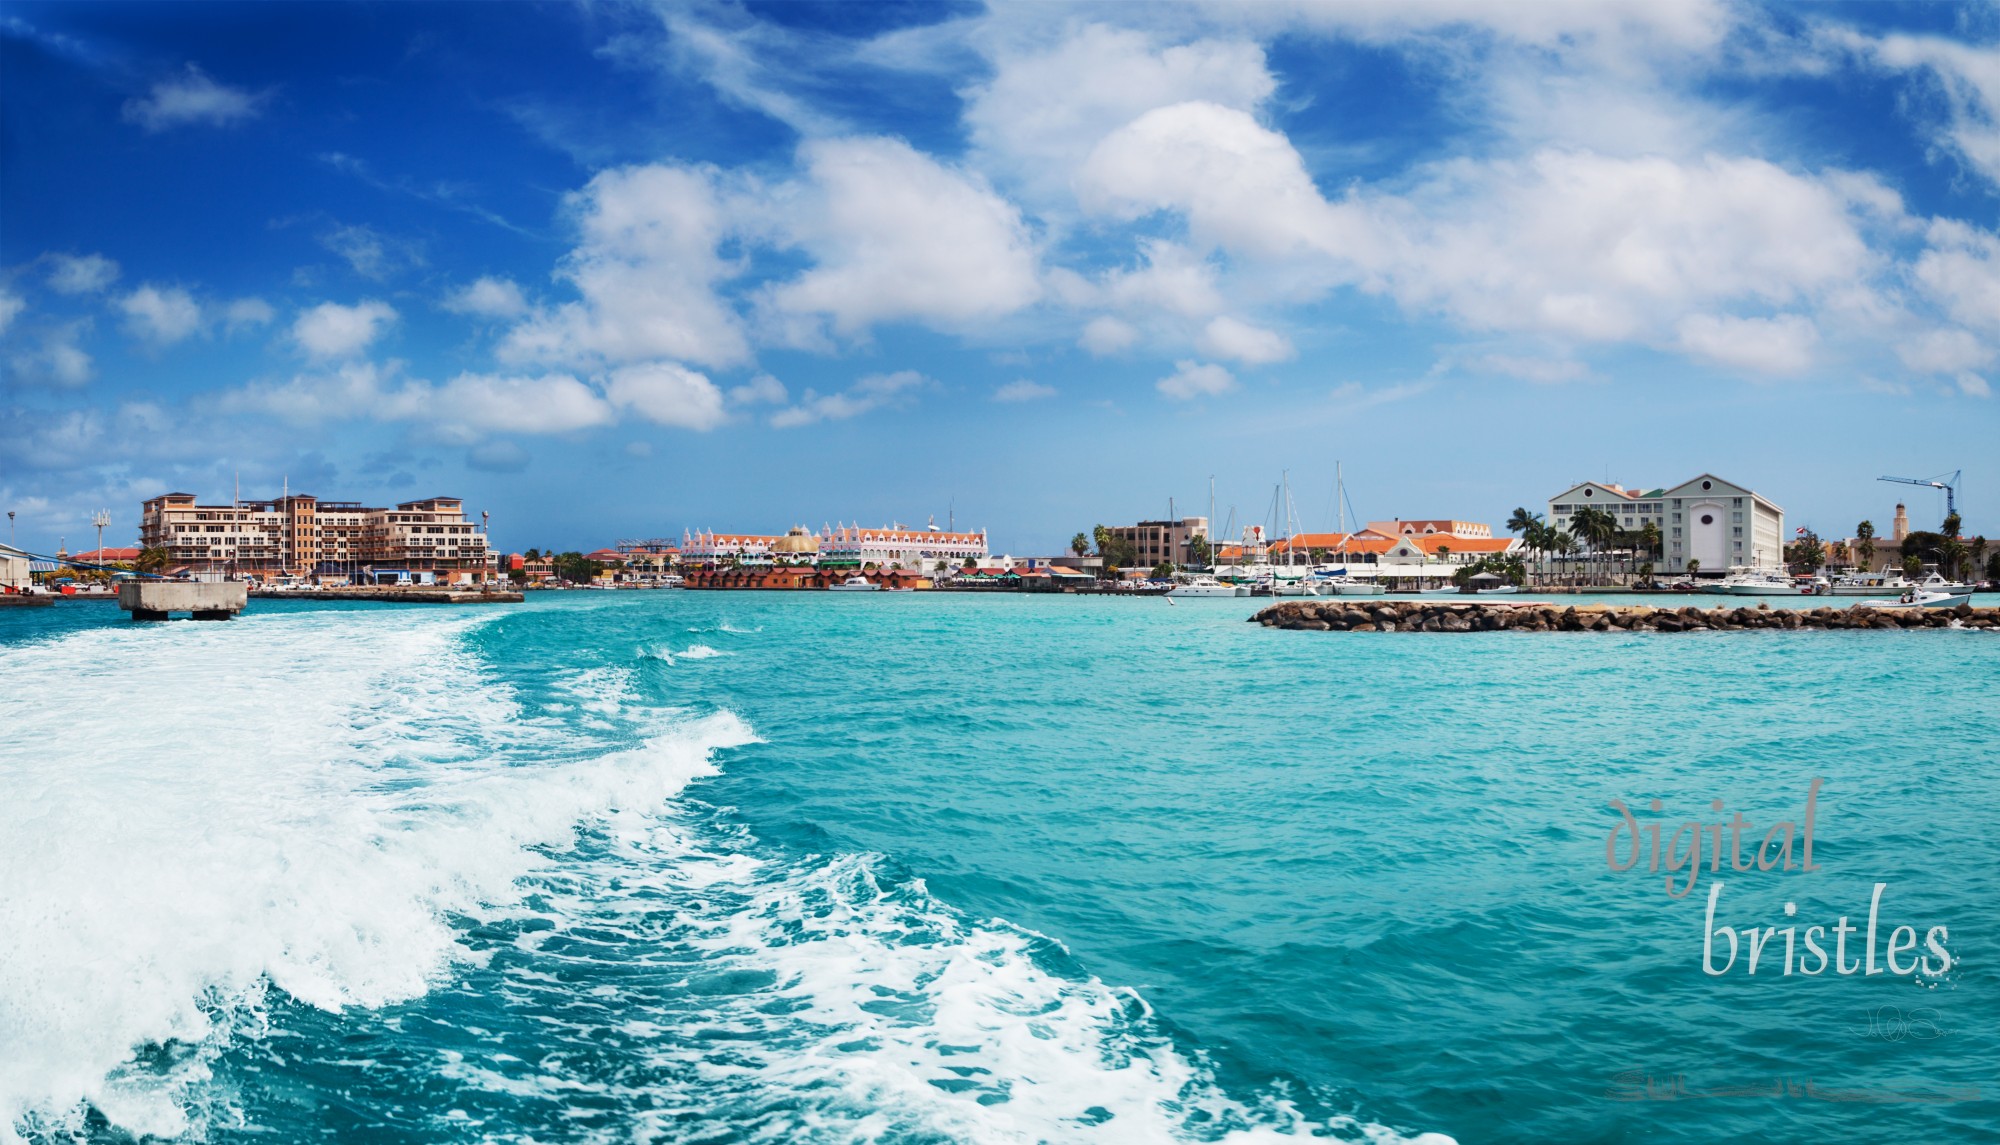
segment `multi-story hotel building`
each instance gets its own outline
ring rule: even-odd
[[[1697,560],[1703,573],[1723,574],[1734,565],[1769,569],[1783,567],[1784,511],[1769,499],[1707,473],[1677,485],[1640,492],[1611,483],[1585,482],[1548,499],[1548,522],[1564,527],[1577,510],[1594,505],[1611,513],[1621,528],[1636,531],[1651,522],[1661,534],[1663,572],[1684,573],[1690,560]]]
[[[465,580],[482,578],[490,567],[484,529],[466,519],[461,499],[440,496],[380,509],[353,502],[324,501],[307,494],[291,494],[272,500],[203,505],[190,493],[169,493],[142,503],[141,545],[168,550],[172,564],[203,572],[245,572],[378,579]]]
[[[1208,538],[1208,518],[1196,516],[1167,520],[1139,521],[1135,525],[1107,527],[1107,532],[1115,539],[1130,544],[1136,555],[1136,563],[1150,567],[1165,562],[1183,566],[1204,563],[1196,560],[1192,547],[1194,540]]]

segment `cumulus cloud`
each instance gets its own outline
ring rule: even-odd
[[[186,290],[176,287],[160,287],[148,283],[119,300],[118,307],[125,315],[127,329],[136,336],[162,346],[174,344],[185,339],[200,329],[203,317],[201,307]]]
[[[232,126],[256,117],[266,96],[227,86],[213,79],[191,62],[184,73],[154,84],[148,97],[129,100],[123,107],[124,119],[155,133],[186,125]]]
[[[451,312],[492,319],[510,319],[520,317],[528,313],[529,307],[519,286],[509,279],[485,275],[470,284],[448,294],[443,302],[444,308]]]
[[[1811,321],[1799,315],[1782,315],[1772,318],[1740,318],[1718,315],[1696,314],[1683,319],[1678,325],[1679,345],[1690,354],[1721,365],[1750,372],[1774,375],[1798,374],[1810,367],[1818,332]]]
[[[1913,277],[1927,296],[1955,321],[1974,327],[1991,330],[2000,329],[2000,236],[1953,220],[1935,220],[1927,230],[1927,246],[1914,264]]]
[[[733,387],[728,392],[727,397],[730,404],[743,405],[766,404],[783,405],[788,399],[788,391],[780,380],[769,374],[758,374],[747,382]]]
[[[610,372],[605,388],[605,396],[612,406],[633,411],[657,424],[704,431],[721,424],[725,417],[723,393],[706,377],[671,362],[655,362],[622,367]]]
[[[828,316],[837,332],[850,336],[879,321],[911,320],[955,328],[1008,315],[1033,303],[1041,294],[1034,249],[1019,210],[973,174],[944,165],[897,139],[850,138],[809,142],[801,149],[810,185],[785,222],[787,237],[813,257],[815,265],[771,290],[768,303],[780,313]]]
[[[1991,396],[1991,388],[1985,377],[1967,371],[1959,374],[1955,380],[1961,392],[1967,396],[1978,397],[1982,398]]]
[[[352,306],[329,302],[302,311],[294,321],[291,332],[293,340],[308,356],[318,359],[332,359],[352,357],[364,352],[397,317],[396,311],[385,302],[367,300]]]
[[[13,321],[25,308],[25,301],[19,297],[6,291],[0,291],[0,335],[4,335]]]
[[[775,428],[792,428],[826,420],[844,420],[900,400],[914,390],[930,384],[925,376],[912,369],[888,374],[866,376],[844,392],[821,395],[808,388],[798,404],[778,411],[769,420]]]
[[[1081,346],[1095,356],[1101,357],[1116,353],[1133,345],[1138,341],[1139,331],[1129,323],[1115,317],[1101,316],[1087,323],[1079,340]]]
[[[1185,401],[1204,396],[1217,396],[1228,392],[1234,388],[1235,380],[1228,370],[1218,365],[1200,363],[1194,360],[1181,360],[1176,362],[1176,372],[1156,382],[1156,389],[1171,400]]]
[[[1930,330],[1899,340],[1896,347],[1897,355],[1909,369],[1925,373],[1952,374],[1983,367],[1995,358],[1995,351],[1967,330],[1946,328]]]
[[[224,321],[228,330],[232,334],[270,324],[276,317],[275,309],[261,298],[246,297],[232,301],[224,310]]]
[[[108,288],[121,275],[118,263],[100,254],[77,255],[53,254],[48,256],[50,267],[47,278],[50,288],[64,295],[77,295],[98,293]]]
[[[450,438],[469,440],[485,433],[563,433],[609,424],[616,419],[612,406],[588,385],[569,375],[521,376],[462,373],[441,385],[402,377],[397,366],[383,367],[370,362],[346,362],[328,371],[297,375],[282,383],[253,384],[225,394],[219,404],[225,412],[264,412],[301,426],[348,420],[428,422]]]
[[[965,118],[982,165],[999,172],[1037,206],[1059,209],[1069,202],[1071,178],[1090,152],[1107,135],[1154,108],[1197,100],[1247,110],[1260,105],[1277,88],[1260,45],[1242,39],[1201,39],[1182,44],[1162,44],[1146,31],[1091,23],[1057,40],[1000,45],[992,62],[992,79],[969,90]]]
[[[748,360],[748,342],[737,314],[715,294],[718,284],[741,270],[718,256],[717,247],[733,227],[710,168],[653,165],[600,172],[584,189],[567,197],[564,204],[582,236],[558,273],[578,290],[582,300],[533,314],[510,331],[499,350],[506,360],[585,364],[671,359],[721,367]]]
[[[81,386],[90,380],[94,372],[93,358],[78,345],[91,326],[89,319],[79,319],[44,332],[33,349],[22,348],[10,356],[9,363],[14,373],[23,378],[47,381],[63,387]],[[0,316],[4,316],[6,296],[0,294]],[[4,329],[5,323],[0,321],[0,329]]]
[[[993,400],[1005,403],[1018,403],[1053,397],[1059,392],[1056,388],[1027,379],[1017,379],[997,387],[993,395]]]
[[[1291,343],[1281,334],[1223,315],[1206,325],[1198,344],[1203,352],[1213,357],[1234,359],[1247,364],[1267,364],[1289,359],[1296,353]]]

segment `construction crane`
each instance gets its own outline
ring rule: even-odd
[[[1943,490],[1946,494],[1947,508],[1947,516],[1956,515],[1955,498],[1955,490],[1962,474],[1961,470],[1952,472],[1949,480],[1944,480],[1942,474],[1931,478],[1914,478],[1887,476],[1880,477],[1878,480]]]

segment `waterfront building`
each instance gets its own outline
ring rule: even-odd
[[[989,555],[986,532],[950,532],[936,528],[934,522],[922,530],[893,525],[876,529],[848,524],[829,529],[819,537],[819,563],[826,566],[896,568],[933,571],[941,561],[951,568],[960,568],[969,560],[979,560]]]
[[[481,580],[490,567],[484,528],[467,520],[459,498],[434,497],[387,507],[369,507],[356,502],[325,501],[308,494],[288,494],[276,499],[202,505],[191,493],[171,493],[143,502],[140,536],[142,547],[166,549],[172,566],[189,571],[306,575],[374,580]]]
[[[679,548],[684,563],[712,566],[728,564],[743,565],[762,565],[772,563],[774,547],[781,538],[773,535],[717,533],[712,531],[685,531]]]
[[[24,589],[31,584],[32,570],[32,561],[30,554],[8,545],[0,544],[0,588],[16,590]]]
[[[1137,564],[1152,567],[1164,561],[1180,566],[1207,563],[1196,560],[1192,546],[1196,539],[1209,540],[1209,522],[1207,518],[1197,516],[1166,520],[1139,521],[1133,525],[1109,527],[1107,531],[1115,539],[1133,547]]]
[[[1576,511],[1589,506],[1609,511],[1622,529],[1635,532],[1651,522],[1661,535],[1660,561],[1664,573],[1684,573],[1690,560],[1698,560],[1703,574],[1723,575],[1733,565],[1777,570],[1783,566],[1784,511],[1766,496],[1706,473],[1676,485],[1643,491],[1627,489],[1615,483],[1584,482],[1548,498],[1547,521],[1564,529]]]
[[[80,552],[72,555],[69,559],[78,563],[106,565],[125,563],[130,564],[137,560],[142,550],[138,548],[126,547],[105,547],[105,548]]]
[[[1489,538],[1493,536],[1491,528],[1488,524],[1467,521],[1438,519],[1411,520],[1393,519],[1389,521],[1369,522],[1363,532],[1386,537],[1446,534],[1463,538]]]
[[[1357,533],[1300,533],[1270,546],[1270,562],[1277,565],[1296,564],[1330,565],[1348,569],[1350,575],[1373,580],[1433,581],[1450,578],[1461,567],[1486,559],[1507,559],[1521,552],[1523,545],[1520,538],[1417,530],[1386,535],[1381,526],[1428,525],[1436,522],[1376,522]],[[1450,522],[1464,526],[1470,522]]]

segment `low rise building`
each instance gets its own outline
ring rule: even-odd
[[[18,590],[27,588],[32,582],[32,558],[28,553],[8,545],[0,544],[0,589]]]
[[[1701,572],[1720,575],[1733,566],[1777,569],[1783,566],[1784,517],[1782,508],[1758,493],[1709,474],[1702,474],[1677,485],[1642,491],[1627,489],[1615,483],[1584,482],[1547,499],[1549,523],[1565,527],[1579,508],[1594,507],[1608,511],[1624,530],[1637,532],[1650,522],[1661,534],[1661,562],[1665,573],[1686,573],[1689,561],[1698,561]]]

